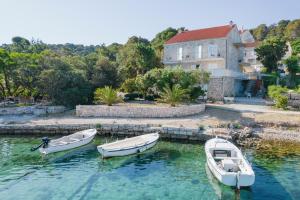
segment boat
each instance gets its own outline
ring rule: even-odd
[[[79,147],[87,144],[91,142],[95,136],[98,130],[94,129],[88,129],[86,130],[80,131],[70,135],[62,137],[57,139],[51,140],[46,137],[42,139],[42,144],[35,148],[32,148],[32,151],[39,149],[40,153],[45,154],[46,154],[63,151]]]
[[[124,156],[142,152],[154,146],[157,142],[159,138],[159,134],[157,133],[149,133],[151,134],[146,134],[134,137],[128,138],[110,143],[108,143],[101,145],[97,146],[97,148],[99,152],[102,156],[102,158],[113,157],[120,156]]]
[[[253,170],[251,166],[240,150],[233,144],[225,139],[218,138],[214,138],[209,140],[205,143],[205,151],[207,160],[207,164],[209,168],[212,173],[219,181],[225,185],[229,186],[233,186],[237,188],[250,186],[254,183],[255,179],[255,175]]]

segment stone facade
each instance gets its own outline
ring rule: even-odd
[[[229,77],[222,77],[220,78],[211,78],[208,85],[208,92],[207,96],[211,99],[218,100],[222,99],[225,97],[232,97],[236,95],[234,94],[240,93],[241,89],[241,84],[240,80]]]
[[[20,115],[25,114],[42,115],[58,113],[61,113],[65,111],[67,109],[63,106],[23,106],[21,107],[8,107],[0,108],[0,115]]]
[[[181,105],[176,107],[164,106],[151,106],[147,105],[143,106],[121,105],[110,106],[102,105],[80,105],[76,106],[76,115],[82,117],[114,117],[137,118],[161,118],[176,117],[180,117],[198,114],[205,111],[205,104],[195,104],[191,105]]]

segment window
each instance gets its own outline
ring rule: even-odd
[[[216,57],[218,54],[218,46],[213,44],[210,44],[208,47],[208,56],[211,57]]]
[[[202,56],[202,45],[199,45],[198,47],[197,58],[200,58],[201,60]]]
[[[177,56],[177,60],[182,60],[183,52],[183,51],[182,47],[179,47],[178,49]]]
[[[198,63],[196,66],[196,69],[199,69],[200,65]]]

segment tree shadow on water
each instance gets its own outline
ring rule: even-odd
[[[254,164],[253,169],[255,171],[256,179],[254,184],[252,187],[252,199],[260,199],[271,200],[278,199],[291,200],[293,199],[287,191],[270,171],[262,166],[255,165]]]

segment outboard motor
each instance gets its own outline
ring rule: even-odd
[[[47,137],[43,137],[42,139],[42,143],[36,147],[32,147],[31,150],[32,151],[34,151],[40,148],[40,147],[47,148],[50,141],[51,140]]]
[[[42,140],[43,148],[49,147],[48,146],[48,145],[50,141],[51,140],[47,137],[43,137]]]

